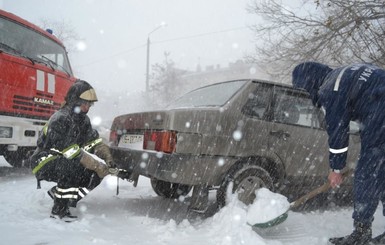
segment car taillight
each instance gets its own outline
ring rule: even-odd
[[[176,148],[177,136],[175,135],[177,135],[175,131],[145,131],[144,136],[143,149],[152,150],[168,153],[170,153],[174,152]]]
[[[119,145],[118,144],[118,136],[116,131],[112,130],[111,129],[110,134],[109,141],[115,146]]]

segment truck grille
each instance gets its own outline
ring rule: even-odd
[[[48,118],[57,110],[60,108],[60,104],[53,101],[52,98],[53,97],[47,98],[47,96],[26,97],[24,96],[14,95],[13,100],[13,104],[12,108],[21,112],[22,111],[27,112],[33,116],[42,116]]]

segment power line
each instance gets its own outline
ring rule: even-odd
[[[223,33],[234,31],[242,30],[247,28],[249,27],[244,26],[243,27],[239,27],[228,29],[217,31],[209,32],[198,34],[187,36],[180,37],[169,39],[159,41],[151,42],[153,44],[157,44],[175,41],[196,38],[200,37],[205,36]],[[77,67],[82,67],[87,66],[105,61],[108,59],[127,53],[131,52],[144,47],[147,45],[143,44],[141,45],[128,50],[122,51],[118,53],[113,54],[109,56],[104,57],[86,64],[80,65]]]
[[[211,35],[216,34],[223,33],[227,32],[240,30],[248,28],[249,27],[244,26],[242,27],[240,27],[228,29],[222,30],[220,31],[210,32],[199,34],[187,36],[170,39],[160,41],[152,42],[152,44],[156,44],[161,43],[174,41],[188,39],[194,38]]]
[[[82,67],[90,65],[97,63],[99,63],[107,60],[107,59],[122,55],[123,54],[131,52],[146,46],[146,44],[142,44],[142,45],[136,47],[128,50],[122,51],[118,53],[113,54],[109,56],[102,58],[99,59],[86,64],[80,65],[77,67]]]

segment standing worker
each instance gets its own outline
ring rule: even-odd
[[[77,80],[69,89],[66,96],[64,105],[55,113],[51,117],[38,137],[37,148],[31,158],[33,172],[36,176],[39,187],[41,180],[52,181],[58,184],[47,192],[54,201],[50,217],[70,222],[78,218],[70,214],[69,207],[76,207],[77,202],[89,192],[101,183],[103,178],[109,174],[124,178],[128,177],[130,173],[118,170],[113,162],[108,146],[102,142],[97,131],[92,128],[89,117],[87,115],[90,108],[97,99],[96,93],[90,84],[82,80]],[[93,156],[90,153],[94,154],[105,161],[105,163]]]
[[[385,216],[385,111],[385,70],[371,64],[355,64],[334,69],[322,64],[314,62],[307,62],[297,65],[293,71],[293,87],[308,90],[314,105],[324,108],[327,132],[329,136],[329,162],[331,170],[328,177],[332,188],[338,187],[342,182],[341,170],[346,166],[349,138],[349,121],[358,121],[360,125],[361,149],[360,156],[355,170],[353,191],[354,195],[354,209],[352,217],[354,221],[354,230],[349,236],[329,239],[329,243],[343,245],[374,244],[385,244],[385,232],[372,240],[371,228],[377,206],[381,200],[384,208],[383,212]]]

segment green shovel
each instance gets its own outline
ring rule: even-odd
[[[283,222],[287,219],[289,211],[300,206],[305,203],[309,200],[320,194],[325,192],[331,188],[330,184],[328,180],[326,183],[304,195],[291,203],[290,202],[290,207],[282,214],[277,217],[270,220],[266,222],[253,224],[248,224],[251,226],[257,228],[266,228],[270,227],[275,226]],[[345,178],[349,176],[353,173],[353,169],[349,169],[343,173],[341,177]]]

